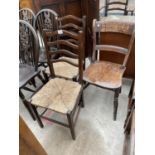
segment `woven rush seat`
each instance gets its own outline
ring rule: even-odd
[[[70,63],[62,62],[56,62],[58,63],[53,63],[55,74],[57,76],[59,76],[71,79],[78,75],[78,68],[74,66],[69,64]],[[78,64],[78,59],[75,59],[66,57],[62,57],[58,59],[62,59],[62,58],[70,61],[76,64]],[[45,73],[48,75],[50,75],[50,71],[48,66],[45,70]]]
[[[32,97],[31,102],[34,105],[39,106],[45,108],[51,109],[51,110],[65,114],[73,109],[81,90],[81,86],[79,83],[68,80],[63,79],[59,78],[54,78],[56,79],[52,79],[45,85]]]
[[[102,62],[96,62],[92,64],[88,67],[84,73],[84,80],[89,81],[91,83],[103,86],[103,87],[114,88],[119,88],[122,84],[122,76],[125,69],[122,69],[120,64],[118,64],[110,62],[104,61],[100,61]]]

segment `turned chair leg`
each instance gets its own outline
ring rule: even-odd
[[[116,89],[114,95],[114,108],[113,115],[113,119],[116,120],[117,116],[118,103],[118,99],[120,91],[120,89]]]
[[[70,112],[69,114],[68,112],[67,117],[68,121],[70,130],[73,140],[75,140],[75,133],[74,128],[73,119]]]
[[[34,78],[32,78],[30,82],[31,82],[31,83],[36,89],[36,82]]]
[[[40,127],[43,128],[44,126],[39,115],[37,111],[36,106],[35,106],[30,103],[32,105],[30,105],[32,108],[35,114],[36,118],[37,121]]]

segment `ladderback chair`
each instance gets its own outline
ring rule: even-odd
[[[36,118],[38,121],[40,126],[43,127],[43,124],[40,118],[41,117],[50,121],[57,123],[66,127],[70,128],[71,134],[73,139],[75,139],[75,137],[74,126],[77,119],[77,115],[76,115],[75,120],[74,122],[74,117],[76,110],[77,109],[79,109],[78,110],[77,114],[78,114],[80,109],[80,106],[83,106],[82,98],[83,86],[82,88],[83,64],[83,34],[80,30],[78,34],[76,33],[70,32],[66,30],[58,30],[53,32],[49,32],[45,31],[44,34],[46,51],[48,63],[51,75],[51,79],[32,97],[31,102],[32,107],[35,112],[37,117]],[[55,70],[57,68],[59,68],[59,63],[66,63],[73,66],[76,66],[79,73],[79,75],[78,82],[75,82],[57,74],[58,71],[59,73],[59,69]],[[39,115],[36,109],[36,106],[42,107],[46,110],[51,110],[63,115],[67,116],[68,122],[68,124],[66,124],[48,117],[43,114]],[[78,44],[76,45],[66,40],[60,39],[59,39],[55,41],[50,41],[52,40],[48,39],[54,36],[61,35],[64,34],[69,37],[77,40]],[[74,59],[74,58],[78,59],[78,63],[75,63],[69,59],[64,58],[66,57],[62,57],[59,59],[54,59],[52,55],[56,55],[59,54],[70,57]],[[61,48],[57,49],[57,51],[50,51],[53,49],[50,47],[55,45],[65,45],[62,50]],[[66,50],[65,47],[70,47],[76,50],[76,54],[73,53],[66,48]],[[65,71],[69,68],[64,68]],[[79,104],[79,108],[76,107],[78,107]]]
[[[45,67],[46,67],[47,59],[46,60],[45,48],[43,38],[43,31],[54,31],[58,29],[58,20],[57,22],[58,15],[54,10],[48,9],[42,9],[36,14],[35,23],[35,28],[37,31],[38,37],[39,35],[40,46],[39,61],[40,65],[44,66]],[[51,38],[49,39],[55,40],[58,38]]]
[[[24,20],[29,23],[33,26],[34,26],[35,16],[34,12],[30,9],[28,8],[23,8],[19,10],[19,18],[20,20]]]
[[[77,17],[73,15],[66,15],[66,16],[58,18],[59,26],[59,30],[66,30],[72,32],[78,33],[79,31],[83,31],[83,44],[84,54],[83,52],[84,57],[83,68],[85,67],[85,32],[86,20],[86,16],[84,16],[81,18]],[[69,66],[68,64],[64,63],[60,63],[59,66],[59,71],[60,73],[61,71],[60,76],[62,75],[62,72],[64,76],[69,78],[71,79],[75,79],[78,75],[78,71],[76,67],[74,66]],[[76,45],[78,44],[78,43],[77,39],[72,39],[74,38],[70,37],[64,33],[65,34],[59,35],[59,39],[64,39]],[[75,63],[79,62],[78,61],[78,59],[73,59],[68,57],[64,57]],[[45,75],[46,73],[48,77],[50,75],[50,71],[48,66],[45,71]],[[70,47],[66,47],[73,53],[75,53],[75,49],[74,49]],[[63,46],[62,44],[60,48],[63,48],[64,44]],[[64,70],[65,67],[68,70]],[[61,55],[58,56],[61,57]],[[57,72],[57,67],[56,70]]]
[[[19,20],[19,94],[25,106],[26,106],[34,120],[34,117],[31,110],[29,108],[25,99],[25,97],[23,93],[22,94],[22,89],[24,89],[28,91],[34,92],[36,90],[33,90],[27,87],[27,84],[35,80],[33,79],[36,77],[38,77],[43,83],[45,82],[40,74],[40,70],[38,70],[38,38],[36,33],[33,27],[27,22],[23,20]]]
[[[112,19],[106,18],[102,21],[99,21],[93,20],[93,49],[92,62],[88,68],[84,71],[84,75],[83,79],[87,82],[94,85],[111,90],[115,92],[114,97],[114,110],[113,117],[116,121],[118,102],[118,98],[119,94],[121,91],[123,72],[124,73],[126,66],[132,47],[134,43],[134,23],[129,23],[129,22]],[[120,35],[120,34],[129,36],[130,38],[127,48],[112,44],[112,43],[108,44],[108,43],[101,42],[101,33],[103,37],[105,33],[107,35],[112,33],[116,35]],[[124,59],[121,65],[113,62],[107,61],[103,61],[99,60],[98,56],[102,51],[112,52],[124,55]]]
[[[108,12],[117,11],[118,12],[119,11],[123,11],[124,15],[127,15],[127,10],[128,0],[106,0],[105,4],[106,2],[105,7],[105,16],[109,15],[108,14]]]

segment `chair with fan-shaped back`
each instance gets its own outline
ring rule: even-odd
[[[38,50],[38,46],[39,44],[37,35],[33,27],[27,22],[23,20],[19,20],[19,93],[20,97],[30,113],[33,119],[35,119],[35,118],[32,111],[30,110],[24,95],[22,92],[22,89],[33,92],[35,92],[35,90],[33,90],[28,87],[27,88],[27,84],[34,80],[35,77],[38,77],[44,84],[44,81],[41,75],[40,74],[40,70],[38,70],[38,57],[39,55]]]
[[[118,102],[118,97],[121,91],[123,73],[124,73],[128,59],[134,43],[134,23],[122,20],[119,20],[115,18],[111,18],[105,17],[103,21],[98,21],[94,20],[93,23],[93,51],[92,62],[84,72],[84,76],[83,79],[90,84],[96,85],[96,86],[114,91],[115,92],[114,97],[114,110],[113,117],[116,121]],[[98,58],[100,58],[100,53],[104,51],[107,52],[112,52],[116,54],[120,54],[124,56],[123,63],[121,64],[109,61],[102,61]],[[124,38],[129,37],[129,41],[127,41],[127,47],[123,47],[123,46],[119,44],[119,45],[112,42],[105,41],[105,38],[103,42],[103,38],[104,36],[107,38],[112,35],[117,39],[119,35],[126,37]]]
[[[34,26],[35,16],[34,12],[30,9],[28,8],[23,8],[19,10],[19,18],[20,20],[24,20],[29,23],[33,26]]]
[[[39,63],[45,67],[46,67],[47,59],[46,59],[44,43],[43,38],[43,30],[50,31],[54,31],[58,29],[58,20],[57,22],[58,15],[54,10],[48,9],[42,9],[36,14],[35,23],[34,25],[38,35],[39,36],[40,46]],[[50,38],[54,40],[57,38],[55,37],[56,38]]]
[[[79,33],[75,33],[65,30],[58,30],[53,32],[49,32],[45,31],[44,33],[44,37],[47,57],[49,67],[51,75],[52,78],[31,98],[31,104],[36,114],[40,126],[43,127],[43,124],[40,118],[41,117],[50,121],[57,123],[66,127],[70,128],[71,134],[73,139],[75,139],[75,137],[74,126],[78,115],[76,115],[75,119],[74,120],[74,115],[76,114],[76,110],[78,106],[79,106],[77,114],[79,113],[80,107],[83,106],[82,97],[83,89],[82,85],[83,69],[83,33],[81,30]],[[63,123],[59,121],[54,120],[46,116],[45,112],[43,112],[40,116],[37,111],[36,106],[42,107],[46,110],[51,110],[62,115],[67,116],[68,122],[68,124]],[[70,70],[67,69],[71,67],[69,66],[73,66],[76,67],[79,73],[79,75],[78,82],[75,82],[69,79],[68,80],[67,72],[69,74]],[[56,41],[50,40],[51,37],[64,35],[78,41],[76,45],[72,43],[67,40],[58,38]],[[70,57],[73,59],[77,59],[78,61],[79,62],[75,63],[69,59],[63,57],[56,59],[52,56],[58,54],[60,54],[65,56]],[[67,64],[65,69],[64,67],[63,69],[66,73],[66,77],[64,77],[64,73],[62,71],[62,67],[59,68],[60,63],[64,63]],[[54,49],[50,47],[57,46],[58,45],[66,45],[61,48],[63,46],[59,46],[56,51],[51,51]],[[67,47],[74,49],[75,53],[70,52]]]

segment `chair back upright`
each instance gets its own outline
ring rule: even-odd
[[[107,17],[102,21],[96,21],[96,19],[93,20],[93,51],[92,60],[93,62],[97,60],[97,55],[102,51],[116,52],[117,53],[125,55],[123,61],[122,66],[125,67],[128,60],[128,58],[132,49],[135,39],[135,34],[134,27],[135,27],[134,23],[132,23],[124,21],[110,19]],[[126,35],[130,37],[127,47],[123,47],[119,45],[117,45],[110,43],[105,43],[101,41],[101,33],[102,35],[102,36],[110,34],[115,34],[116,36],[121,34],[126,36]]]
[[[32,66],[37,70],[38,64],[38,60],[39,56],[38,49],[39,43],[38,38],[36,32],[32,26],[32,25],[27,22],[23,20],[19,20],[19,62],[21,65],[23,64],[27,65]]]
[[[47,57],[48,61],[48,63],[50,71],[52,77],[54,77],[56,76],[54,70],[53,64],[56,63],[60,62],[64,62],[74,66],[78,68],[79,73],[79,77],[78,79],[80,83],[82,83],[83,77],[83,61],[84,57],[83,42],[84,37],[82,31],[77,32],[79,33],[72,32],[65,30],[56,30],[58,31],[50,32],[44,31],[44,36],[46,52]],[[60,36],[63,35],[67,36],[72,39],[75,40],[77,44],[71,42],[65,39],[62,39],[59,37]],[[78,59],[78,63],[77,64],[72,61],[69,59],[66,58],[69,57],[74,59]],[[59,38],[55,41],[52,41],[48,38],[50,38],[54,36],[58,36],[57,38]],[[61,57],[57,59],[54,59],[54,55],[59,55],[64,56],[66,57]],[[52,46],[57,46],[56,51],[51,51],[53,50]],[[74,50],[74,54],[73,52],[68,50],[70,48],[71,48]]]
[[[31,9],[27,8],[23,8],[19,10],[19,18],[20,20],[24,20],[29,23],[33,26],[34,26],[35,19],[35,15],[33,11]]]

